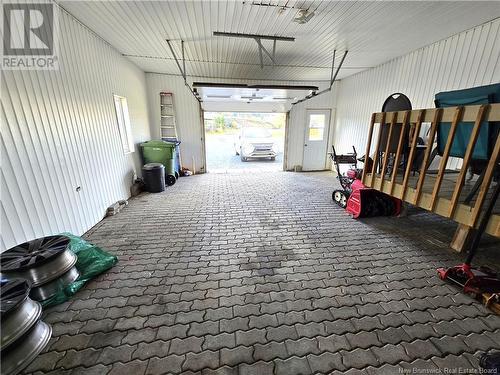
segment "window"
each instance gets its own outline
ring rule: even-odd
[[[312,114],[310,115],[309,124],[309,140],[312,141],[321,141],[323,140],[325,124],[326,122],[325,115],[323,114]]]
[[[130,120],[127,102],[127,98],[116,95],[114,95],[114,100],[118,127],[121,141],[124,152],[126,154],[134,152],[134,145],[132,137],[131,130]]]

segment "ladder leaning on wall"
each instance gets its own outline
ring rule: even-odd
[[[160,92],[160,135],[161,139],[168,140],[178,140],[174,107],[173,98],[173,94],[168,92]]]
[[[173,94],[169,92],[160,92],[160,138],[165,141],[176,143],[175,155],[176,161],[176,170],[180,175],[182,163],[179,147],[180,141],[178,137],[176,120],[174,106],[173,98]]]

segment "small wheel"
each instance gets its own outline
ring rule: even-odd
[[[176,182],[176,180],[175,175],[167,175],[165,176],[166,178],[166,182],[167,186],[171,186],[175,184]]]
[[[332,198],[340,207],[345,208],[346,208],[347,204],[347,197],[345,193],[343,191],[339,190],[335,190],[332,194]]]
[[[335,190],[337,191],[334,191],[332,195],[332,199],[337,203],[339,203],[341,201],[342,197],[342,192],[339,190]]]
[[[245,157],[241,155],[240,157],[242,162],[246,162],[248,160],[247,157]]]
[[[342,193],[342,196],[340,201],[339,204],[342,208],[346,208],[347,206],[347,197],[346,195]]]
[[[276,159],[276,157],[271,157],[270,159],[271,161],[275,161]]]

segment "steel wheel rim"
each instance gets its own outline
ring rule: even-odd
[[[2,320],[24,302],[28,297],[30,289],[30,284],[27,280],[23,279],[11,279],[9,280],[2,280],[0,284],[1,285],[0,292],[0,312]]]
[[[2,353],[2,373],[6,375],[16,374],[28,366],[45,347],[49,342],[52,332],[51,327],[42,321],[38,321],[32,328],[30,331],[7,350]]]
[[[37,267],[22,271],[10,272],[2,271],[7,275],[11,277],[17,277],[24,278],[30,281],[33,287],[35,287],[46,283],[59,277],[71,269],[75,264],[77,260],[77,256],[68,249],[49,261],[44,262]]]
[[[42,308],[40,304],[30,299],[28,296],[30,292],[30,284],[27,280],[21,279],[12,279],[10,280],[5,280],[1,282],[0,298],[1,312],[1,338],[0,345],[2,350],[4,350],[21,337],[37,322],[40,317],[42,312]]]
[[[48,236],[23,243],[8,250],[1,254],[0,258],[0,262],[3,272],[19,272],[26,271],[32,268],[38,267],[44,263],[48,262],[57,257],[62,253],[67,250],[70,242],[70,238],[63,236]]]
[[[6,349],[13,343],[23,336],[40,318],[42,311],[41,305],[37,302],[29,298],[27,298],[21,305],[4,319],[2,319],[1,346],[2,350]]]
[[[51,297],[64,288],[73,282],[79,277],[79,273],[75,266],[71,268],[71,269],[64,274],[58,278],[51,281],[47,283],[31,289],[30,297],[37,301],[42,301],[47,299]]]

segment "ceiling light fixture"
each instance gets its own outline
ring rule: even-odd
[[[299,24],[304,24],[311,20],[311,19],[314,15],[314,12],[306,10],[307,9],[300,9],[297,13],[293,19],[293,21]]]

